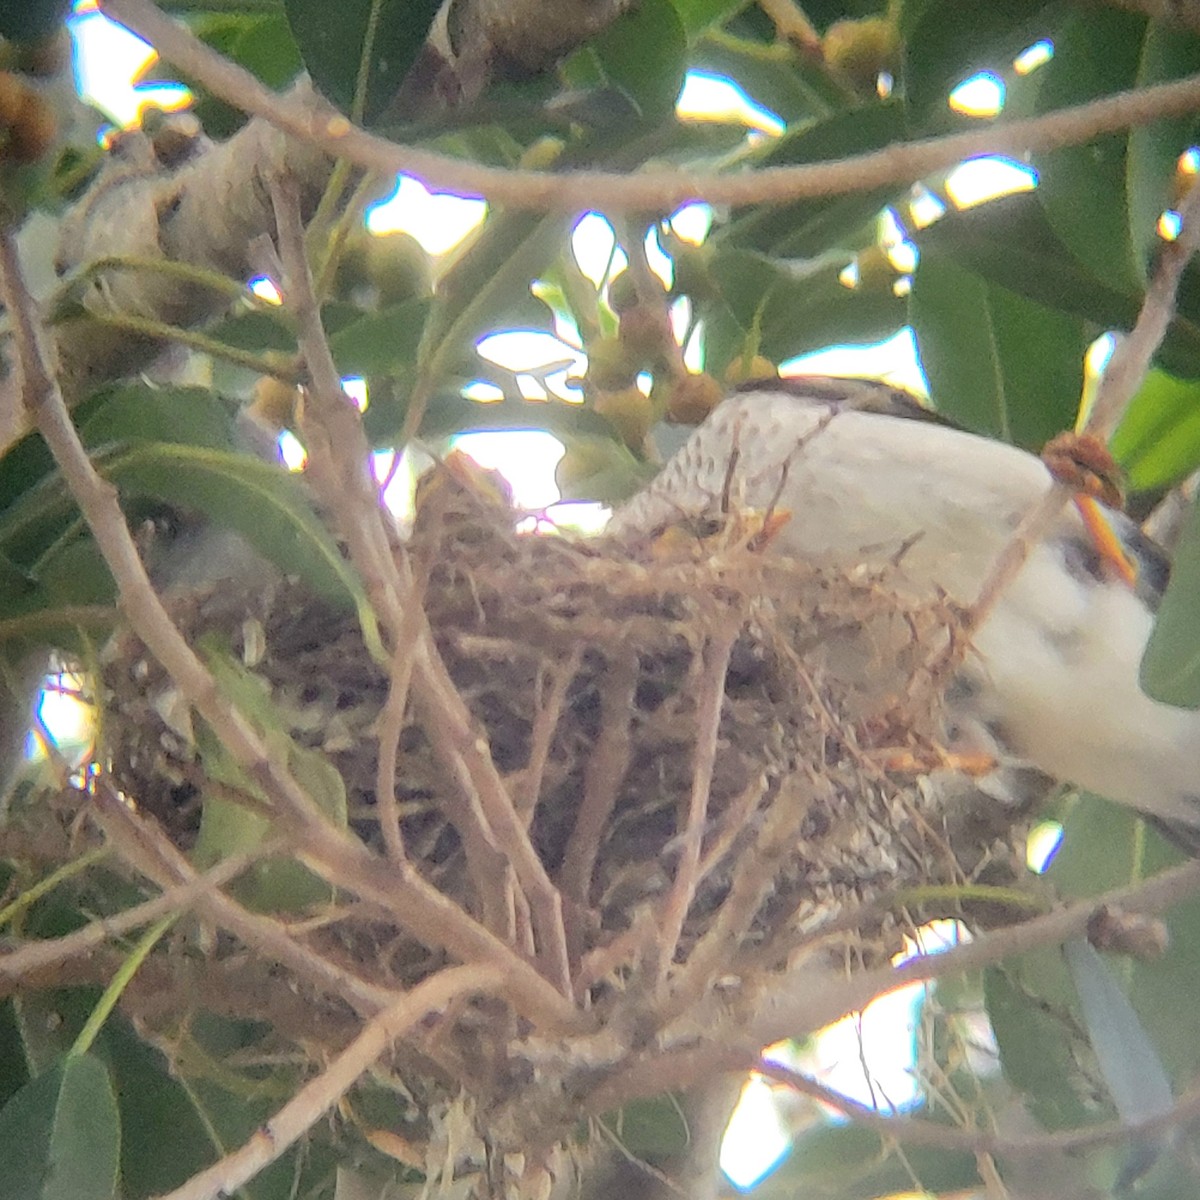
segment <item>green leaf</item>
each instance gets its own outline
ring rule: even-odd
[[[709,269],[730,315],[745,333],[760,335],[759,352],[777,362],[836,343],[873,342],[892,335],[905,323],[905,304],[888,289],[847,288],[838,280],[839,267],[819,263],[807,270],[794,269],[757,253],[720,249],[714,256]],[[709,317],[702,307],[701,317]]]
[[[287,574],[300,576],[320,596],[345,604],[363,600],[362,585],[344,559],[327,528],[316,515],[302,482],[277,467],[242,455],[190,446],[149,443],[126,450],[106,464],[103,473],[129,495],[144,496],[204,513],[220,527],[236,530],[257,550]]]
[[[2,514],[30,489],[54,470],[54,459],[38,432],[30,432],[21,438],[0,457],[0,514]],[[77,423],[85,423],[111,400],[111,393],[103,391],[86,399],[73,409],[73,415]]]
[[[222,401],[209,391],[198,388],[156,386],[134,383],[103,390],[74,409],[81,437],[99,466],[116,452],[112,443],[155,439],[168,442],[232,450],[236,442],[232,419]],[[18,563],[33,565],[76,517],[74,505],[39,434],[29,434],[0,461],[0,496],[9,498],[6,507],[0,508],[0,548]]]
[[[1098,280],[1127,290],[1140,290],[1142,275],[1131,239],[1126,192],[1127,168],[1125,135],[1113,134],[1095,138],[1082,145],[1065,147],[1034,157],[1040,183],[1036,193],[1057,236]],[[1083,103],[1132,86],[1137,78],[1139,52],[1146,27],[1144,18],[1108,7],[1093,11],[1069,14],[1055,35],[1055,58],[1039,71],[1038,110],[1043,113]]]
[[[720,233],[721,242],[780,255],[807,257],[829,250],[841,236],[858,231],[893,198],[906,192],[909,185],[889,185],[866,192],[845,196],[813,198],[792,203],[740,210]],[[794,165],[837,158],[876,149],[905,139],[906,129],[903,106],[896,102],[882,102],[851,109],[810,124],[774,142],[758,166]]]
[[[297,346],[296,334],[287,310],[281,307],[278,311],[257,309],[242,312],[226,318],[208,327],[205,332],[214,339],[232,347],[257,353],[272,351],[295,353]]]
[[[672,0],[687,36],[690,41],[711,26],[718,24],[744,6],[744,0]]]
[[[316,85],[330,101],[347,113],[352,112],[368,35],[373,26],[362,120],[367,123],[380,114],[394,98],[425,41],[442,0],[344,0],[336,5],[323,0],[283,0],[288,20],[307,69]]]
[[[755,103],[776,116],[789,127],[797,123],[825,118],[845,105],[846,95],[830,78],[822,65],[805,63],[792,54],[780,54],[759,42],[723,34],[720,38],[704,38],[691,50],[691,69],[731,79]]]
[[[638,1158],[652,1162],[686,1150],[689,1140],[689,1131],[686,1117],[676,1096],[669,1094],[652,1098],[632,1101],[616,1113],[606,1117],[606,1122],[619,1139],[623,1148]]]
[[[122,1139],[120,1171],[124,1195],[130,1199],[159,1195],[171,1191],[209,1163],[220,1153],[191,1097],[162,1053],[141,1040],[119,1013],[109,1019],[97,1040],[96,1051],[106,1062],[114,1082],[121,1125],[129,1134]]]
[[[94,448],[113,442],[158,442],[233,450],[237,443],[234,422],[227,405],[211,391],[197,387],[160,387],[133,382],[112,389],[97,412],[78,424],[80,436],[87,448]]]
[[[266,743],[272,756],[286,762],[294,777],[302,781],[305,791],[336,828],[345,828],[348,818],[346,789],[340,773],[321,752],[298,745],[290,735],[285,712],[278,708],[266,681],[245,667],[215,636],[201,643],[204,659],[222,691]],[[206,778],[222,786],[205,795],[199,835],[191,856],[197,866],[204,870],[229,855],[250,850],[260,844],[273,825],[266,813],[266,797],[229,755],[219,740],[204,728],[197,734]],[[257,911],[300,911],[330,901],[331,887],[296,860],[285,857],[258,862],[231,886],[240,901]],[[262,808],[256,809],[227,797],[230,789],[256,799]]]
[[[841,1125],[817,1125],[796,1138],[792,1151],[782,1164],[750,1193],[757,1200],[797,1200],[801,1197],[833,1197],[839,1200],[865,1200],[910,1191],[917,1185],[936,1195],[969,1189],[979,1184],[973,1156],[964,1152],[952,1152],[911,1145],[899,1150],[891,1137],[849,1122]],[[897,1122],[897,1138],[902,1137],[903,1122]]]
[[[415,370],[417,352],[430,308],[430,301],[424,298],[409,300],[360,317],[342,328],[330,337],[330,348],[339,368],[344,374],[365,376],[391,374],[404,369]]]
[[[1011,62],[1017,53],[1048,32],[1043,18],[1046,0],[1007,0],[1004,4],[966,3],[961,0],[906,0],[900,23],[904,44],[903,92],[913,128],[924,132],[966,126],[977,127],[979,120],[954,113],[948,105],[948,95],[956,86],[980,71],[989,70],[1003,77],[1012,75]]]
[[[1103,959],[1086,940],[1077,937],[1063,946],[1064,956],[1079,998],[1085,1028],[1110,1096],[1122,1121],[1130,1126],[1169,1113],[1174,1105],[1171,1087],[1160,1058],[1141,1020]]]
[[[1088,341],[1081,320],[1032,302],[963,268],[946,255],[931,251],[921,255],[907,306],[935,409],[973,431],[1037,450],[1054,435],[1073,426],[1083,380],[1083,357]]]
[[[1200,707],[1200,507],[1194,502],[1175,554],[1171,579],[1141,664],[1140,679],[1143,689],[1153,698],[1165,703],[1193,709]]]
[[[0,1110],[29,1080],[29,1072],[24,1053],[14,1004],[11,998],[0,1004]],[[3,884],[6,888],[12,883],[12,871],[5,869]]]
[[[116,1101],[107,1070],[95,1056],[71,1056],[24,1086],[0,1111],[0,1174],[6,1194],[26,1200],[113,1200],[116,1192],[120,1139],[120,1127]]]
[[[423,333],[418,358],[421,370],[437,378],[458,362],[469,360],[476,338],[491,328],[501,326],[501,317],[529,295],[530,283],[553,260],[565,241],[568,219],[558,215],[544,217],[526,212],[493,212],[472,240],[462,247],[440,280]]]
[[[1020,956],[1001,967],[988,968],[984,974],[985,1008],[993,1030],[1005,1079],[1026,1097],[1030,1113],[1044,1129],[1053,1130],[1078,1127],[1096,1118],[1082,1098],[1088,1087],[1076,1064],[1071,1037],[1074,1027],[1074,993],[1060,956],[1054,947]]]
[[[289,83],[303,67],[299,51],[280,5],[279,12],[199,12],[190,21],[191,30],[208,45],[252,73],[269,87],[279,90]],[[206,133],[217,140],[227,138],[246,122],[244,113],[211,93],[186,73],[172,67],[170,71],[164,71],[162,78],[179,80],[191,88],[195,94],[193,109]]]
[[[1136,262],[1144,277],[1161,243],[1157,233],[1157,222],[1163,211],[1173,207],[1177,159],[1194,139],[1198,127],[1195,114],[1160,120],[1129,130],[1126,157],[1126,201],[1129,225],[1129,236]],[[1200,37],[1179,28],[1152,22],[1145,35],[1135,85],[1142,87],[1177,79],[1200,71]]]
[[[1200,381],[1177,379],[1159,370],[1151,370],[1135,395],[1111,440],[1110,447],[1134,490],[1147,490],[1173,486],[1200,467]]]
[[[1064,244],[1046,219],[1034,192],[1011,195],[964,211],[950,213],[921,232],[916,239],[922,254],[933,248],[942,251],[968,270],[1047,307],[1094,322],[1096,330],[1132,328],[1141,306],[1141,286],[1122,288],[1093,275]],[[1200,299],[1195,300],[1182,289],[1177,314],[1159,351],[1158,362],[1165,369],[1186,377],[1200,376]]]
[[[683,83],[687,35],[679,14],[670,0],[642,0],[631,7],[589,44],[588,51],[597,58],[608,80],[632,98],[645,118],[652,119],[665,118],[671,114]]]
[[[1136,884],[1181,861],[1181,852],[1133,812],[1095,796],[1084,794],[1070,801],[1063,816],[1063,843],[1046,874],[1059,895],[1067,899],[1087,899],[1117,887]],[[1120,970],[1128,982],[1128,995],[1177,1088],[1185,1087],[1200,1064],[1200,1048],[1190,1022],[1180,1020],[1180,1013],[1189,1012],[1200,989],[1200,947],[1193,932],[1200,927],[1200,899],[1193,897],[1171,908],[1165,915],[1169,943],[1163,956],[1150,962],[1127,957]]]

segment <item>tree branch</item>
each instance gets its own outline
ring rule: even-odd
[[[506,207],[550,211],[590,209],[664,211],[694,199],[729,205],[768,203],[865,190],[891,183],[905,183],[972,157],[988,154],[1020,155],[1085,142],[1097,136],[1200,110],[1200,74],[1169,83],[1124,92],[1034,118],[998,122],[972,132],[918,140],[846,158],[792,167],[771,167],[731,174],[654,170],[635,174],[582,171],[559,174],[492,168],[388,141],[356,127],[331,107],[276,94],[246,72],[208,48],[180,24],[164,16],[149,0],[103,0],[102,9],[152,43],[164,57],[223,99],[250,114],[263,117],[285,133],[372,171],[415,174],[437,188],[481,196]]]
[[[387,1049],[426,1017],[440,1012],[457,999],[473,994],[498,991],[504,980],[500,970],[477,965],[445,969],[422,982],[370,1020],[353,1042],[333,1060],[327,1068],[298,1091],[290,1101],[252,1135],[248,1142],[161,1199],[166,1200],[213,1200],[232,1195],[289,1148],[313,1126]]]
[[[808,959],[783,978],[771,997],[754,996],[752,1011],[724,1010],[714,1014],[697,1039],[699,1043],[666,1053],[658,1049],[631,1063],[594,1091],[588,1100],[589,1111],[600,1113],[615,1110],[631,1100],[675,1088],[687,1088],[717,1070],[753,1067],[762,1047],[787,1037],[801,1037],[867,1005],[875,996],[908,983],[926,981],[983,968],[1029,950],[1085,936],[1096,912],[1107,905],[1129,912],[1152,914],[1174,906],[1200,890],[1200,860],[1193,860],[1146,880],[983,935],[940,954],[917,957],[898,967],[885,967],[862,972],[849,978],[837,978]]]

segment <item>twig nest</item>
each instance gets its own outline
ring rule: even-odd
[[[955,615],[939,605],[907,603],[883,576],[834,574],[760,552],[771,530],[753,513],[716,528],[681,528],[634,546],[514,534],[512,513],[452,481],[424,497],[407,554],[435,643],[498,772],[505,794],[560,899],[573,998],[599,1022],[579,1044],[560,1041],[549,1063],[521,1023],[497,1018],[496,1005],[480,1006],[441,1042],[440,1083],[468,1092],[490,1123],[516,1111],[571,1123],[560,1098],[569,1091],[575,1104],[633,1053],[676,1036],[704,1038],[702,1025],[685,1019],[720,989],[752,1007],[799,955],[851,966],[895,952],[904,923],[884,901],[912,885],[970,879],[997,862],[1013,816],[978,798],[972,778],[936,766],[941,664],[956,648]],[[192,641],[256,688],[259,722],[286,739],[302,762],[323,762],[344,795],[348,824],[370,847],[383,847],[376,791],[388,673],[368,655],[353,614],[334,610],[285,581],[240,592],[194,593],[174,602],[176,618]],[[212,740],[172,698],[170,683],[130,637],[106,666],[108,755],[119,786],[186,848],[193,845],[215,799],[240,803],[269,823],[270,813],[214,766]],[[394,785],[405,851],[416,869],[477,921],[494,921],[488,897],[509,896],[507,939],[526,954],[530,936],[530,907],[503,855],[472,850],[487,841],[488,820],[445,764],[415,691],[398,738]],[[446,962],[446,955],[368,911],[349,910],[324,935],[324,945],[369,979],[387,987],[410,986]]]

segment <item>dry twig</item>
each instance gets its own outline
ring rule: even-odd
[[[440,1012],[461,996],[497,991],[504,981],[500,971],[479,965],[448,968],[432,976],[396,1000],[370,1020],[353,1042],[254,1134],[248,1142],[198,1174],[161,1200],[213,1200],[233,1194],[302,1137],[391,1045],[428,1016]]]
[[[355,127],[334,110],[277,96],[246,72],[203,45],[183,25],[164,16],[147,0],[105,0],[101,8],[146,39],[166,58],[217,95],[246,112],[264,118],[292,136],[367,169],[388,173],[409,172],[442,189],[480,196],[507,207],[554,211],[599,207],[615,211],[660,211],[698,198],[717,204],[773,203],[805,197],[865,190],[890,183],[905,183],[984,153],[1020,155],[1084,142],[1101,135],[1200,110],[1200,76],[1118,94],[1035,118],[1009,121],[974,132],[913,141],[838,160],[797,167],[776,167],[730,175],[662,171],[616,174],[588,171],[554,174],[491,168],[386,141]]]

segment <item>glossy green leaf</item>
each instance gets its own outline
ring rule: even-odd
[[[155,441],[233,451],[237,442],[234,423],[229,407],[212,391],[197,387],[161,387],[131,382],[112,389],[102,406],[91,416],[79,423],[80,438],[89,449],[113,442]]]
[[[1140,677],[1143,688],[1152,697],[1163,702],[1188,708],[1200,708],[1200,509],[1194,503],[1175,554],[1171,580],[1159,611],[1156,623],[1142,662]]]
[[[1027,954],[984,972],[985,1006],[999,1051],[1002,1068],[1009,1083],[1025,1096],[1029,1111],[1043,1128],[1052,1130],[1078,1127],[1095,1118],[1083,1097],[1087,1085],[1077,1070],[1071,1039],[1075,1018],[1072,1010],[1074,994],[1060,957],[1054,948]]]
[[[1034,193],[1015,194],[962,212],[951,213],[919,233],[917,240],[920,251],[938,250],[953,258],[959,265],[1036,302],[1092,322],[1097,334],[1106,329],[1132,329],[1141,304],[1140,288],[1124,289],[1097,277],[1074,256],[1051,227]],[[1200,301],[1181,293],[1177,314],[1159,351],[1158,362],[1165,369],[1189,378],[1200,376]]]
[[[0,1179],[7,1195],[24,1200],[115,1200],[120,1142],[120,1127],[116,1101],[107,1070],[97,1057],[89,1055],[70,1056],[23,1086],[0,1111]]]
[[[454,260],[439,281],[431,311],[425,325],[418,356],[421,368],[437,377],[457,362],[470,358],[475,339],[491,328],[502,327],[501,317],[529,294],[530,281],[536,278],[561,249],[568,225],[567,218],[520,212],[492,213],[473,239],[458,251]]]
[[[905,323],[905,303],[888,289],[852,289],[839,282],[839,267],[819,264],[807,270],[795,269],[756,253],[719,249],[709,268],[725,305],[743,331],[759,337],[759,352],[777,362],[835,343],[865,343],[879,340],[896,332]]]
[[[1083,357],[1088,341],[1081,320],[1045,307],[980,278],[944,255],[931,251],[923,254],[913,278],[908,310],[935,409],[970,430],[1036,450],[1056,434],[1073,426],[1083,380]]]
[[[1131,241],[1126,192],[1127,167],[1125,135],[1113,134],[1034,156],[1039,175],[1038,196],[1051,225],[1063,243],[1098,281],[1135,291],[1141,288],[1142,273]],[[1081,104],[1134,85],[1146,25],[1144,18],[1112,8],[1070,14],[1054,33],[1055,58],[1038,72],[1038,110],[1044,112]]]
[[[677,12],[681,23],[689,39],[692,39],[709,27],[717,24],[743,7],[745,0],[673,0],[673,5]]]
[[[1197,124],[1195,114],[1156,121],[1129,131],[1126,155],[1126,197],[1130,239],[1136,263],[1145,275],[1161,243],[1157,233],[1157,223],[1161,213],[1175,204],[1176,164],[1179,156],[1195,139]],[[1152,23],[1147,30],[1142,47],[1135,85],[1142,87],[1177,79],[1200,71],[1200,37],[1177,27]]]
[[[654,120],[666,117],[672,112],[684,78],[687,35],[679,14],[671,0],[642,0],[631,7],[589,44],[588,51],[599,60],[607,80],[632,98],[645,118]]]
[[[949,108],[948,95],[957,85],[980,71],[989,71],[1003,77],[1010,76],[1013,56],[1048,32],[1043,16],[1046,0],[1008,0],[1003,4],[958,0],[909,0],[903,7],[900,26],[904,41],[903,94],[913,127],[924,132],[977,123],[976,119],[957,115]]]
[[[763,206],[738,212],[730,224],[719,232],[721,242],[785,256],[809,257],[831,249],[842,236],[859,231],[890,200],[908,190],[907,185],[891,185],[845,196],[811,198],[784,205]],[[763,166],[794,165],[842,157],[884,147],[907,137],[903,106],[897,102],[881,102],[834,114],[782,137],[759,162]]]
[[[1110,448],[1127,475],[1131,487],[1136,490],[1148,490],[1174,485],[1200,467],[1200,381],[1177,379],[1161,371],[1152,369],[1135,395],[1111,440]]]
[[[364,315],[344,326],[330,337],[330,347],[339,368],[344,374],[369,376],[379,374],[390,374],[403,369],[415,370],[417,352],[431,303],[424,299],[413,299]]]
[[[324,0],[283,0],[287,16],[306,68],[321,92],[346,113],[353,111],[360,68],[371,32],[365,104],[361,116],[367,123],[380,114],[395,96],[425,41],[441,0],[346,0],[333,6]]]
[[[236,530],[256,549],[287,574],[299,576],[320,595],[347,604],[361,596],[361,584],[343,558],[327,528],[314,513],[307,492],[299,480],[276,467],[241,455],[193,447],[152,443],[127,450],[108,464],[104,473],[128,494],[144,496],[204,513],[222,528]]]
[[[1138,1015],[1107,964],[1085,939],[1073,939],[1062,948],[1080,1002],[1084,1024],[1109,1094],[1122,1121],[1134,1125],[1169,1113],[1175,1105],[1172,1090],[1159,1055]]]
[[[846,100],[845,94],[819,65],[807,65],[795,55],[771,53],[762,43],[726,36],[719,39],[705,38],[693,47],[689,56],[691,69],[735,80],[752,101],[780,119],[788,126],[824,118],[844,107]]]

